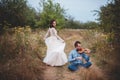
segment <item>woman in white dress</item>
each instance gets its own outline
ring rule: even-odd
[[[65,64],[66,62],[67,64],[68,59],[67,61],[67,57],[64,51],[65,45],[65,44],[64,40],[60,38],[57,34],[57,32],[55,28],[56,26],[56,21],[54,20],[52,20],[50,24],[50,27],[47,32],[44,38],[45,40],[45,41],[47,48],[47,52],[45,57],[43,61],[45,63],[48,65],[53,66],[61,66]]]

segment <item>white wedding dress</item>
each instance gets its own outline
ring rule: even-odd
[[[45,37],[45,41],[47,48],[47,52],[45,57],[43,61],[45,63],[52,66],[61,66],[65,64],[66,62],[67,64],[68,59],[67,61],[67,57],[64,51],[65,45],[64,39],[63,41],[57,34],[57,32],[55,28],[49,28],[47,33]]]

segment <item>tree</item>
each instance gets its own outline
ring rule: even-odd
[[[120,1],[118,0],[113,0],[112,2],[105,6],[102,6],[100,9],[99,14],[100,16],[98,20],[99,20],[101,25],[100,25],[105,32],[114,32],[120,29],[119,26],[120,28],[120,19],[119,21],[120,17]]]
[[[113,41],[117,42],[117,45],[119,41],[120,43],[120,19],[119,21],[120,17],[120,0],[113,0],[112,2],[105,6],[101,7],[100,11],[101,10],[99,13],[100,17],[99,18],[101,28],[105,31],[103,32],[112,33],[114,34],[114,37],[112,37],[113,39]]]
[[[42,7],[42,11],[39,13],[40,17],[40,20],[36,23],[36,27],[37,26],[41,28],[48,28],[49,26],[49,24],[50,20],[54,19],[58,22],[57,23],[58,28],[62,28],[64,26],[65,22],[65,10],[62,8],[61,7],[59,3],[53,3],[52,0],[46,0],[48,1],[42,0],[41,1],[40,7],[41,6]]]
[[[27,1],[25,0],[0,0],[0,24],[1,30],[4,26],[8,25],[9,27],[13,27],[17,26],[15,27],[20,26],[31,25],[35,23],[34,21],[34,17],[36,13],[35,14],[35,10],[27,5]]]

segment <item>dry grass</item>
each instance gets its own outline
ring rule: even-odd
[[[45,48],[45,46],[41,38],[41,34],[38,32],[32,32],[30,27],[26,27],[24,28],[18,27],[20,28],[15,28],[9,32],[10,31],[6,31],[3,35],[0,36],[0,66],[0,80],[43,80],[42,76],[43,72],[42,70],[45,69],[42,66],[42,55]]]
[[[37,29],[37,30],[32,31],[30,27],[24,27],[26,28],[17,27],[19,28],[15,28],[10,31],[6,31],[3,35],[0,35],[0,80],[108,80],[108,78],[104,70],[106,70],[108,73],[112,71],[115,71],[116,66],[114,64],[114,60],[109,60],[113,57],[111,57],[112,46],[107,43],[108,36],[102,33],[95,30],[80,30],[68,29],[60,30],[58,34],[64,39],[66,43],[65,52],[68,55],[71,50],[74,49],[73,43],[77,40],[81,41],[83,47],[85,47],[90,48],[92,52],[91,55],[91,60],[93,64],[89,69],[79,68],[81,69],[75,72],[72,72],[67,69],[68,63],[64,66],[60,67],[53,67],[47,66],[41,62],[46,54],[46,47],[43,38],[46,32],[47,31]],[[103,70],[103,64],[105,68]],[[108,64],[110,65],[105,65]]]

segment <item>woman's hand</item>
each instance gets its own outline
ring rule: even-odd
[[[61,41],[64,43],[65,43],[65,41]]]
[[[42,38],[45,40],[46,40],[46,38]]]
[[[62,43],[65,43],[64,39],[63,41],[62,39]]]

